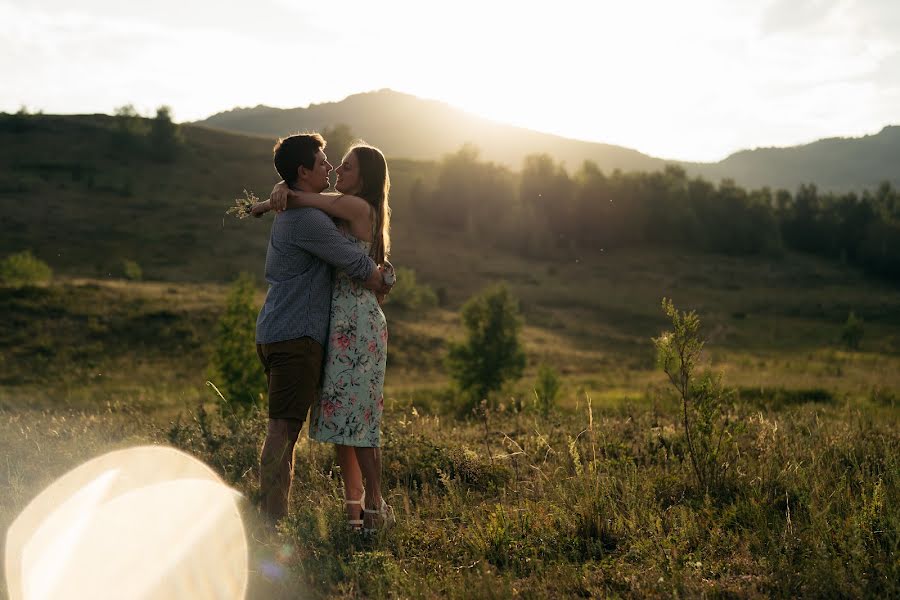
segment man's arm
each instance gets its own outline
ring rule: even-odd
[[[377,267],[374,261],[355,243],[346,238],[337,228],[333,221],[323,212],[317,209],[297,209],[301,212],[293,238],[300,247],[335,267],[345,271],[350,277],[363,283],[367,288],[379,293],[386,293],[391,288],[384,283],[381,271]]]

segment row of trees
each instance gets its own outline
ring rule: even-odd
[[[435,181],[429,184],[419,178],[412,187],[410,206],[416,217],[434,225],[466,230],[474,237],[492,239],[499,245],[532,255],[564,248],[611,248],[642,244],[660,244],[735,255],[776,254],[789,249],[847,261],[890,279],[900,279],[900,193],[886,182],[876,190],[839,195],[820,192],[815,185],[803,185],[794,193],[766,188],[748,191],[728,179],[717,185],[698,177],[690,177],[682,167],[670,166],[658,173],[605,173],[589,161],[571,175],[548,155],[527,156],[521,172],[480,160],[477,148],[468,145],[441,160]]]

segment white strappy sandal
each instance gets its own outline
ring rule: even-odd
[[[352,531],[361,531],[364,523],[363,518],[357,519],[348,519],[348,528]],[[364,506],[365,492],[364,490],[363,493],[359,500],[351,500],[345,499],[345,505],[352,506],[358,505],[365,512]],[[362,517],[361,513],[359,517]]]
[[[380,522],[377,527],[367,528],[363,527],[363,532],[367,534],[373,534],[380,529],[386,529],[395,524],[396,523],[396,519],[393,508],[385,502],[382,497],[380,508],[372,510],[365,508],[363,510],[364,515],[378,515]]]

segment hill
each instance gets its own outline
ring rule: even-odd
[[[262,106],[244,109],[240,108],[211,116],[197,124],[238,132],[273,137],[300,130],[319,130],[342,123],[347,123],[355,134],[383,149],[389,157],[404,157],[419,160],[435,160],[467,143],[474,143],[482,152],[484,158],[518,169],[528,154],[540,152],[550,154],[573,170],[585,160],[594,160],[605,169],[640,170],[656,170],[662,168],[666,162],[623,147],[579,141],[504,125],[466,113],[444,103],[386,90],[353,95],[339,102],[311,105],[307,108],[279,109]]]
[[[564,363],[577,371],[612,359],[594,352],[622,352],[645,368],[651,361],[646,338],[656,333],[662,322],[657,306],[661,296],[672,296],[703,313],[721,332],[722,339],[742,349],[797,348],[833,343],[850,309],[880,331],[877,341],[879,352],[900,352],[895,287],[868,280],[849,266],[794,254],[719,257],[682,248],[631,246],[599,248],[564,246],[532,254],[493,244],[490,237],[423,218],[413,202],[416,185],[438,179],[440,164],[392,159],[393,259],[397,265],[414,268],[421,280],[438,290],[444,310],[455,311],[468,297],[490,283],[504,280],[521,300],[527,322],[536,328],[532,340],[544,355],[565,345]],[[149,156],[142,137],[123,137],[117,119],[105,116],[56,116],[0,117],[0,256],[29,248],[62,276],[123,280],[125,260],[138,262],[147,281],[225,283],[243,271],[255,274],[262,288],[262,270],[270,220],[239,221],[223,213],[244,187],[264,196],[276,178],[271,166],[271,140],[192,126],[181,127],[182,142],[174,155],[163,160]],[[407,338],[411,357],[450,335],[456,324],[451,313],[437,331],[422,332],[414,317]]]
[[[762,148],[738,152],[717,163],[697,163],[655,158],[624,147],[574,140],[501,124],[471,115],[446,104],[388,90],[353,95],[339,102],[313,104],[306,108],[279,109],[270,107],[239,108],[211,116],[197,124],[242,133],[274,137],[298,130],[321,130],[342,123],[348,124],[355,134],[380,147],[390,156],[431,161],[456,150],[465,143],[473,143],[481,149],[483,158],[519,169],[526,155],[546,152],[572,172],[586,160],[594,161],[603,170],[643,171],[660,169],[666,164],[680,164],[691,174],[715,180],[730,178],[741,186],[753,188],[767,187],[794,190],[801,184],[816,182],[823,191],[845,192],[877,187],[883,180],[891,181],[895,187],[900,186],[900,126],[886,127],[878,134],[859,138],[836,138],[788,148]]]
[[[877,134],[856,138],[833,138],[820,140],[806,145],[783,148],[762,148],[738,152],[716,164],[685,164],[688,169],[710,179],[732,178],[740,185],[758,187],[761,182],[770,187],[793,190],[801,183],[815,182],[821,189],[838,192],[857,191],[868,188],[875,188],[881,181],[889,181],[896,187],[900,182],[900,126],[887,126]]]

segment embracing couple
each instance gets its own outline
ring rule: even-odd
[[[387,340],[386,322],[380,304],[393,282],[393,270],[387,259],[389,252],[389,175],[384,155],[374,147],[358,144],[349,150],[338,168],[334,194],[323,193],[329,186],[329,174],[333,169],[324,152],[326,142],[318,133],[293,135],[278,141],[274,148],[274,166],[284,181],[276,186],[269,200],[253,206],[254,216],[275,210],[264,270],[269,289],[257,321],[256,347],[268,381],[268,429],[260,460],[261,509],[274,522],[288,513],[295,443],[309,412],[309,438],[334,444],[341,473],[349,525],[355,529],[375,530],[394,518],[391,510],[382,497],[380,437]]]

